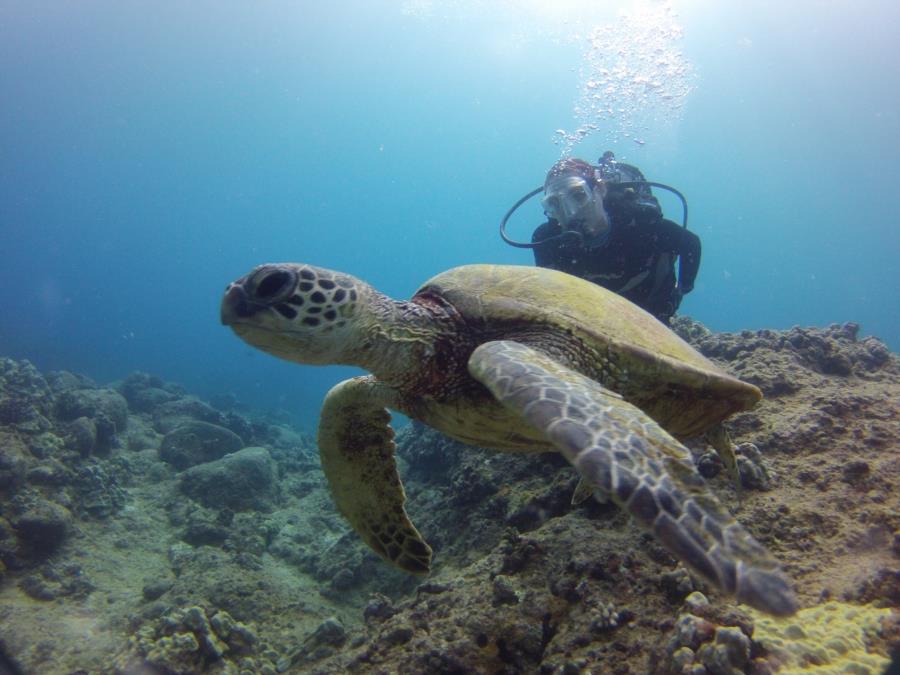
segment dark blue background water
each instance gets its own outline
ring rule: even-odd
[[[306,261],[354,273],[392,295],[408,297],[423,280],[450,266],[473,262],[531,263],[530,253],[505,246],[496,234],[498,219],[520,195],[541,183],[545,170],[562,154],[553,132],[578,126],[573,114],[585,58],[584,41],[566,38],[595,24],[616,26],[617,13],[589,10],[590,3],[350,2],[324,9],[324,3],[29,2],[0,3],[0,355],[31,359],[39,368],[84,372],[103,382],[143,369],[205,394],[232,392],[254,405],[287,407],[312,427],[324,392],[351,369],[299,367],[253,351],[218,324],[218,302],[226,283],[264,261]],[[896,349],[900,346],[898,159],[900,155],[900,68],[895,39],[900,9],[888,0],[881,2],[736,3],[674,2],[685,37],[678,45],[696,74],[680,119],[645,130],[644,145],[611,138],[602,126],[573,149],[573,154],[595,160],[607,146],[642,168],[649,178],[679,186],[691,203],[691,227],[703,237],[703,261],[696,289],[681,309],[716,330],[825,324],[854,320]],[[533,202],[512,222],[513,233],[525,239],[542,214]],[[571,4],[579,17],[565,24],[549,8]]]

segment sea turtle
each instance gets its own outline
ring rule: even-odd
[[[794,596],[776,561],[710,493],[679,440],[706,431],[734,412],[751,408],[762,396],[757,388],[724,373],[656,319],[628,301],[592,283],[558,271],[524,266],[472,265],[453,268],[427,281],[409,301],[395,301],[352,275],[303,264],[263,264],[228,286],[221,305],[221,321],[249,344],[284,359],[305,364],[344,364],[358,366],[374,374],[347,379],[331,389],[323,404],[318,433],[321,463],[338,509],[371,548],[389,562],[411,573],[428,573],[432,552],[404,511],[405,494],[396,469],[389,407],[469,444],[506,451],[560,451],[593,489],[608,497],[650,531],[675,556],[738,600],[776,615],[790,615],[797,609]]]

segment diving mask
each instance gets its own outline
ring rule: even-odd
[[[547,216],[556,220],[563,226],[577,218],[592,203],[592,195],[591,188],[583,177],[576,176],[559,176],[548,182],[545,186],[545,195],[541,200],[541,204]]]
[[[593,189],[584,178],[577,176],[557,176],[545,184],[545,195],[541,202],[547,216],[556,220],[564,230],[574,232],[580,235],[583,245],[589,248],[603,245],[607,241],[610,230],[609,218],[603,206],[603,197],[605,193],[605,187],[601,182]],[[594,189],[599,190],[599,194],[594,194]]]

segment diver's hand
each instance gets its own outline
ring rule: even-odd
[[[673,316],[678,309],[681,303],[684,294],[680,286],[675,286],[672,291],[670,296],[669,303],[668,303],[671,308],[671,313]]]

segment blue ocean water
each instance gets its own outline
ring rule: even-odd
[[[183,384],[203,396],[231,392],[250,405],[286,408],[312,429],[324,391],[354,370],[295,366],[251,349],[218,324],[218,303],[226,284],[263,261],[303,261],[351,272],[393,296],[407,297],[427,278],[451,266],[475,262],[532,264],[531,253],[506,246],[497,235],[498,220],[517,198],[541,183],[545,172],[563,153],[594,160],[606,149],[641,167],[648,178],[677,186],[690,200],[690,227],[703,238],[703,259],[697,285],[680,310],[718,331],[852,322],[900,349],[898,158],[900,154],[900,65],[894,41],[900,6],[887,0],[771,2],[495,2],[418,0],[367,2],[168,3],[91,0],[75,3],[3,0],[0,14],[0,355],[29,359],[42,370],[67,369],[107,382],[140,369]],[[541,218],[540,207],[531,201],[510,222],[511,233],[525,240]],[[681,218],[677,202],[665,199],[667,216]]]

